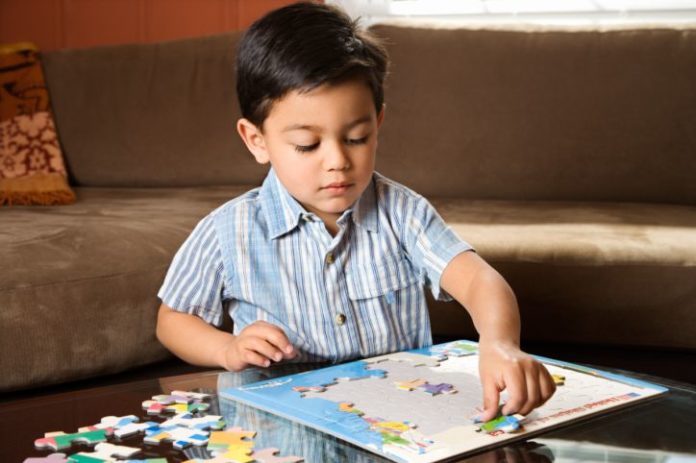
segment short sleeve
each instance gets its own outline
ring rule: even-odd
[[[434,298],[438,300],[453,300],[450,296],[440,288],[440,281],[445,268],[454,257],[463,252],[474,250],[472,246],[460,238],[444,221],[433,206],[423,197],[412,192],[406,202],[409,206],[404,215],[404,228],[406,251],[410,258],[412,263],[420,273],[424,275],[427,286],[429,286]]]
[[[158,295],[162,302],[177,311],[198,316],[206,322],[217,326],[221,325],[223,313],[224,268],[220,249],[213,222],[213,218],[210,214],[198,224],[175,255]]]

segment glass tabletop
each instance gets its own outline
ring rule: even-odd
[[[500,448],[488,450],[466,458],[455,458],[447,461],[476,462],[514,462],[579,461],[624,462],[630,461],[649,462],[696,462],[696,429],[692,425],[696,419],[696,388],[690,385],[623,371],[612,369],[610,371],[668,387],[671,391],[653,399],[602,415],[546,431],[537,437],[523,436],[520,441]],[[254,445],[283,449],[283,454],[304,456],[307,463],[340,461],[375,462],[390,461],[328,435],[302,425],[221,397],[219,401],[221,413],[230,425],[259,431]],[[238,373],[224,373],[218,376],[218,390],[229,388],[312,369],[311,365],[287,365],[280,368],[265,370],[253,369]]]
[[[288,364],[266,369],[249,369],[239,373],[211,372],[149,380],[3,403],[0,407],[0,462],[22,462],[24,458],[46,456],[52,452],[36,450],[32,441],[50,431],[75,432],[79,427],[97,423],[104,416],[136,415],[143,420],[162,421],[163,417],[149,417],[142,409],[141,403],[155,395],[180,390],[207,392],[214,394],[208,414],[223,415],[229,427],[239,427],[255,431],[254,449],[273,447],[279,449],[278,456],[300,456],[308,463],[339,462],[383,462],[388,460],[321,432],[216,395],[218,390],[312,369],[318,365],[296,365]],[[608,370],[668,387],[670,392],[623,409],[547,431],[538,436],[528,437],[508,445],[450,461],[479,462],[545,462],[549,461],[656,462],[696,462],[696,430],[693,426],[696,415],[696,387],[649,376],[603,368]],[[133,457],[138,459],[164,457],[170,462],[183,462],[195,458],[208,459],[212,456],[203,446],[177,450],[169,444],[145,445],[140,434],[113,443],[145,449]],[[84,445],[74,444],[65,454],[89,450]]]

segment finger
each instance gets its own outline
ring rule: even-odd
[[[542,369],[539,374],[539,379],[541,399],[541,404],[545,403],[552,397],[556,390],[556,385],[553,379],[550,374],[546,368],[542,366]]]
[[[264,338],[267,342],[274,346],[281,354],[281,359],[284,358],[288,359],[296,356],[295,350],[282,329],[275,325],[265,322],[258,322],[255,327],[255,334],[260,337]]]
[[[527,394],[526,402],[523,404],[519,411],[520,414],[525,415],[529,414],[532,410],[541,404],[541,395],[540,390],[538,370],[535,368],[531,372],[529,371],[525,372],[525,378]]]
[[[262,355],[256,351],[249,349],[247,349],[242,352],[242,360],[249,365],[252,365],[262,367],[266,367],[270,366],[271,362],[266,356]]]
[[[248,339],[246,345],[248,349],[252,350],[270,360],[271,361],[280,362],[283,358],[283,352],[278,349],[277,347],[270,343],[263,337],[257,337],[256,335],[253,337]]]
[[[493,379],[484,379],[483,384],[483,402],[484,410],[480,416],[481,422],[486,422],[493,419],[497,416],[499,409],[500,391],[496,383]]]
[[[520,366],[519,368],[514,368],[505,375],[505,386],[508,392],[508,399],[502,410],[503,415],[509,415],[518,413],[527,400],[527,387],[525,379]]]

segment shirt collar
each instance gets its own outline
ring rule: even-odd
[[[299,224],[302,217],[308,213],[297,200],[293,198],[278,178],[271,167],[262,185],[260,193],[260,199],[268,226],[270,239],[275,239],[295,229]],[[378,223],[375,175],[372,180],[351,210],[345,211],[352,216],[354,223],[372,232],[378,232]],[[345,212],[342,218],[346,216]]]
[[[272,168],[271,168],[262,185],[260,193],[260,197],[262,206],[268,226],[270,238],[274,239],[289,232],[297,227],[302,216],[306,211],[290,194],[280,181]]]
[[[371,232],[378,232],[378,216],[376,194],[376,178],[380,174],[375,173],[367,187],[353,207],[353,222]]]

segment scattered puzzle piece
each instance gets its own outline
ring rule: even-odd
[[[117,461],[116,457],[127,458],[136,453],[140,452],[140,448],[116,445],[109,443],[101,443],[96,445],[94,452],[81,452],[71,456],[68,459],[68,463],[108,463]]]
[[[242,447],[250,449],[253,447],[254,443],[250,440],[245,440],[255,437],[256,432],[252,431],[246,431],[239,427],[235,427],[222,431],[215,431],[210,434],[207,449],[212,452],[224,453],[229,449],[235,447]]]
[[[69,448],[73,442],[79,442],[91,445],[106,441],[107,430],[103,429],[67,434],[63,432],[54,432],[46,433],[44,437],[35,440],[34,444],[37,449],[44,449],[49,448],[55,451]]]
[[[67,463],[68,461],[66,455],[63,453],[54,453],[44,457],[34,457],[26,458],[22,463]]]
[[[212,394],[181,391],[176,390],[171,393],[172,396],[182,397],[186,397],[190,399],[195,400],[201,401],[208,400]]]
[[[181,413],[188,412],[192,413],[199,412],[203,412],[209,409],[210,405],[206,403],[200,403],[196,402],[192,403],[174,403],[164,404],[155,400],[145,400],[142,404],[143,409],[145,409],[148,415],[158,415],[167,412]]]
[[[305,459],[295,456],[290,456],[280,457],[274,456],[280,451],[275,448],[268,448],[256,451],[252,454],[253,460],[251,461],[256,461],[260,463],[296,463],[301,462]]]
[[[182,449],[192,445],[200,446],[205,445],[208,441],[208,433],[205,431],[174,426],[166,427],[157,426],[146,431],[143,442],[150,444],[158,444],[163,441],[172,441],[174,447],[178,449]]]
[[[556,374],[551,374],[552,378],[556,386],[561,386],[565,384],[566,377],[562,375]]]
[[[194,418],[192,414],[188,412],[180,413],[162,423],[160,426],[164,428],[172,426],[179,426],[192,429],[206,430],[211,429],[218,430],[224,428],[225,424],[222,416],[214,415],[210,415],[202,417]]]
[[[159,424],[153,421],[140,423],[139,418],[134,415],[129,415],[120,417],[112,416],[103,417],[99,423],[95,425],[87,427],[79,428],[80,433],[81,432],[100,429],[104,429],[108,435],[112,434],[118,438],[122,438],[139,432],[143,432]]]
[[[153,396],[151,400],[147,400],[142,403],[143,409],[147,410],[148,414],[153,415],[160,414],[164,412],[173,412],[177,413],[188,412],[201,412],[206,410],[211,406],[202,400],[209,398],[209,394],[196,393],[181,391],[175,391],[171,394],[167,395],[159,395]]]

